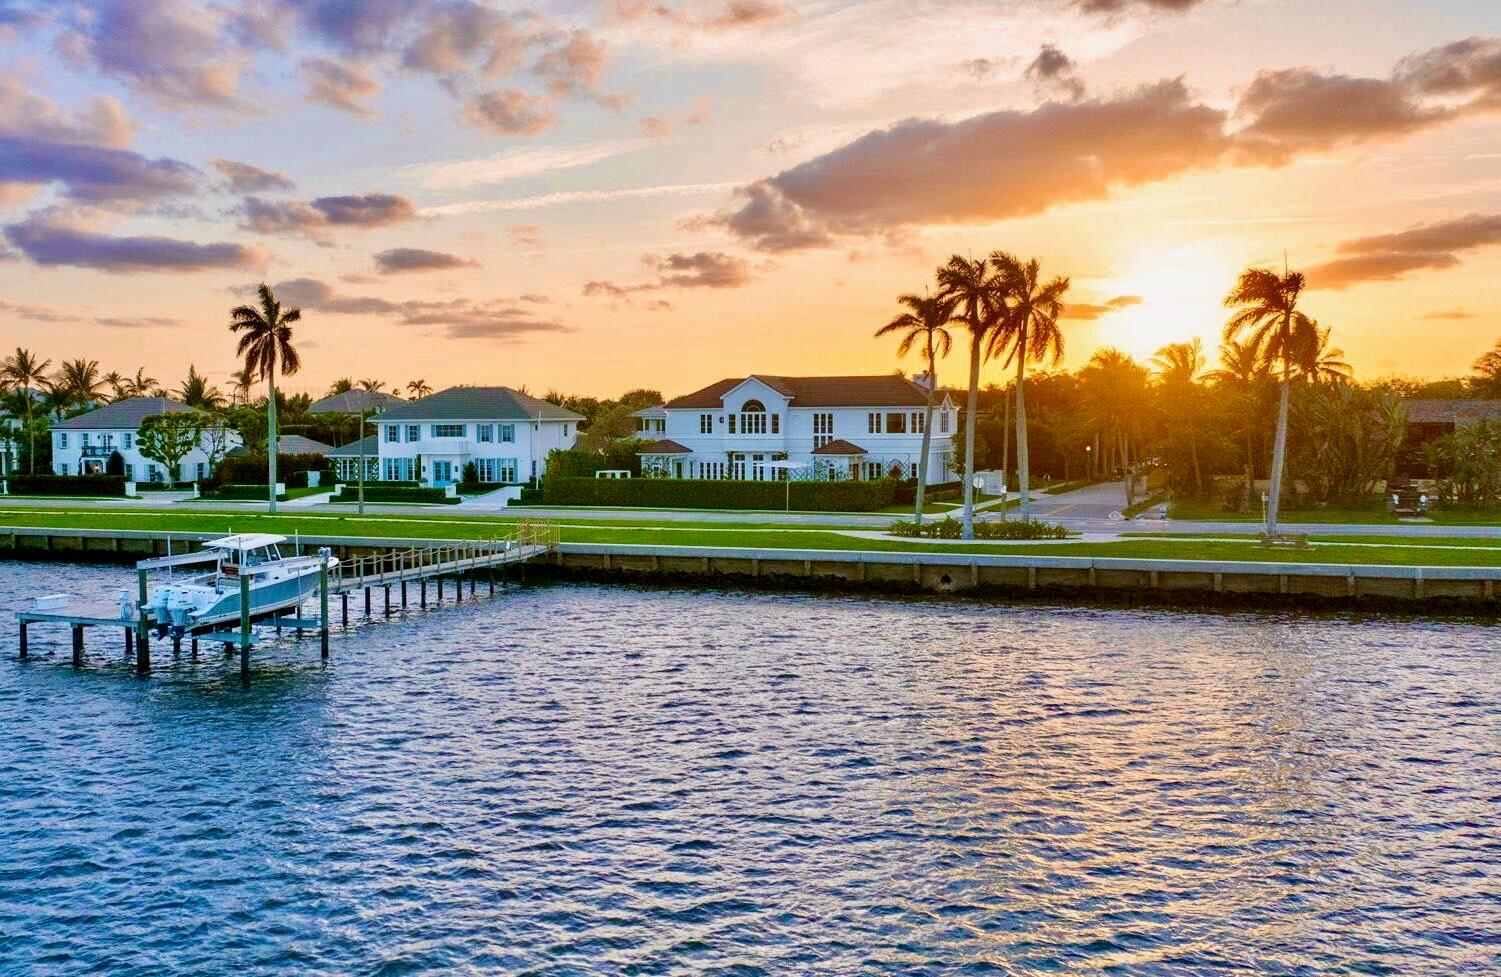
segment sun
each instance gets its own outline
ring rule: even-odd
[[[1142,254],[1127,271],[1115,278],[1102,280],[1097,287],[1102,291],[1110,290],[1120,307],[1099,319],[1099,344],[1114,346],[1139,359],[1146,359],[1167,344],[1201,338],[1210,357],[1219,342],[1225,316],[1223,298],[1235,279],[1234,261],[1209,242]]]

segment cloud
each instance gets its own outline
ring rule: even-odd
[[[183,320],[171,317],[149,316],[137,317],[97,317],[92,321],[98,325],[108,328],[127,329],[159,328],[184,325]]]
[[[1362,282],[1395,280],[1416,271],[1452,268],[1460,264],[1460,254],[1501,244],[1501,215],[1474,214],[1452,220],[1417,226],[1393,233],[1373,235],[1342,242],[1336,249],[1337,258],[1306,270],[1312,288],[1343,289]]]
[[[137,130],[118,101],[108,97],[94,97],[83,107],[70,115],[48,99],[27,90],[19,78],[12,75],[0,76],[0,131],[11,135],[57,143],[81,144],[121,150],[130,145]]]
[[[333,314],[371,315],[390,319],[398,324],[417,327],[443,326],[443,334],[449,338],[470,339],[514,340],[531,334],[569,332],[572,328],[555,320],[540,317],[505,300],[477,301],[468,299],[391,301],[370,296],[340,296],[326,283],[318,279],[300,278],[277,283],[271,288],[284,303],[310,310]]]
[[[1061,95],[1073,101],[1083,98],[1085,94],[1085,85],[1077,73],[1077,64],[1053,44],[1044,44],[1037,55],[1024,71],[1024,77],[1033,83],[1040,93]]]
[[[1418,103],[1406,89],[1390,80],[1321,74],[1305,67],[1259,73],[1238,100],[1236,115],[1247,120],[1238,137],[1244,149],[1280,161],[1299,153],[1328,149],[1353,142],[1408,134],[1449,119],[1454,110]]]
[[[116,273],[153,272],[161,271],[182,272],[263,266],[269,258],[264,250],[231,242],[201,243],[162,236],[113,236],[70,225],[45,215],[32,215],[23,221],[4,226],[6,237],[32,262],[46,266],[76,266]]]
[[[375,115],[375,111],[367,102],[378,94],[381,87],[366,67],[358,63],[310,56],[302,61],[301,70],[309,99],[366,119]]]
[[[542,247],[544,243],[542,228],[534,224],[518,224],[510,226],[507,231],[512,247],[533,249]]]
[[[639,121],[639,125],[643,133],[649,138],[659,140],[668,138],[671,133],[671,125],[664,118],[654,115],[642,117]]]
[[[956,121],[912,119],[867,134],[846,145],[742,189],[739,207],[712,220],[764,250],[783,251],[826,245],[834,234],[882,232],[923,223],[976,223],[1035,214],[1062,204],[1105,199],[1114,191],[1217,165],[1226,150],[1225,113],[1192,100],[1182,81],[1173,79],[1111,97],[1068,104],[1050,103],[1030,111],[1003,110]]]
[[[267,192],[288,191],[295,189],[293,181],[280,172],[269,171],[250,164],[221,158],[210,160],[210,165],[227,179],[227,189],[235,193],[248,194]]]
[[[1429,95],[1470,97],[1483,106],[1494,108],[1501,97],[1501,37],[1471,37],[1403,59],[1397,66],[1395,77],[1402,83],[1421,93]]]
[[[445,3],[424,15],[423,31],[407,45],[403,53],[403,66],[410,70],[427,72],[440,77],[449,78],[476,72],[485,77],[501,77],[520,67],[529,38],[523,26],[500,12],[474,3]]]
[[[1077,0],[1077,6],[1086,12],[1111,14],[1140,9],[1155,11],[1182,12],[1200,4],[1204,0]]]
[[[189,3],[185,0],[111,0],[80,5],[53,46],[61,58],[78,67],[88,67],[120,81],[159,104],[171,108],[196,107],[235,107],[238,103],[237,84],[249,58],[229,39],[229,18],[221,6]]]
[[[556,125],[558,120],[547,98],[539,96],[533,96],[517,89],[505,89],[479,93],[465,102],[462,114],[470,123],[500,135],[534,135]]]
[[[404,168],[423,189],[452,190],[487,184],[493,184],[545,174],[564,169],[579,168],[637,151],[649,145],[644,139],[616,140],[506,152],[478,159],[416,165]]]
[[[563,191],[527,197],[472,201],[422,208],[420,215],[426,217],[461,216],[472,214],[502,211],[529,210],[586,203],[601,203],[621,200],[650,199],[659,197],[703,195],[728,192],[736,187],[734,183],[712,183],[708,184],[671,184],[641,187],[595,190]]]
[[[604,46],[584,30],[573,30],[563,43],[541,54],[533,66],[533,70],[544,82],[549,92],[556,97],[575,97],[597,93],[607,60]]]
[[[381,251],[374,256],[378,273],[385,275],[403,273],[478,267],[480,263],[450,253],[423,249],[403,247]]]
[[[332,228],[347,227],[366,229],[391,225],[412,219],[417,212],[409,199],[398,195],[383,193],[321,197],[310,201],[277,202],[254,196],[246,197],[242,207],[246,229],[262,233],[303,234],[318,236]]]
[[[167,158],[149,159],[133,151],[81,144],[54,142],[21,136],[0,134],[0,183],[36,185],[60,183],[66,197],[76,201],[97,204],[131,201],[141,202],[192,192],[196,189],[198,170],[188,164]]]
[[[1142,304],[1144,300],[1140,295],[1122,295],[1110,299],[1101,304],[1077,303],[1067,303],[1060,312],[1062,318],[1084,321],[1094,321],[1110,313],[1125,308]]]
[[[792,13],[787,6],[767,0],[726,0],[699,14],[688,14],[681,8],[650,0],[621,0],[611,7],[612,16],[625,21],[655,21],[681,28],[715,31],[726,31],[761,25],[786,18]]]
[[[686,288],[739,288],[753,281],[749,265],[744,259],[721,252],[698,252],[691,254],[674,253],[664,258],[649,255],[643,257],[643,263],[657,273],[656,281],[627,285],[601,280],[587,281],[581,291],[584,296],[622,299],[633,293],[663,289]]]
[[[1464,309],[1454,309],[1427,313],[1419,317],[1425,320],[1464,320],[1478,318],[1477,314]]]

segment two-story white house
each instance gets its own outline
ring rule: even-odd
[[[873,376],[797,377],[762,375],[726,379],[661,405],[636,412],[639,432],[661,435],[641,450],[643,474],[660,477],[739,480],[916,478],[921,456],[927,389],[918,382],[894,374]],[[957,411],[946,393],[935,400],[928,472],[929,485],[952,480]]]
[[[222,429],[202,434],[198,445],[183,456],[177,472],[168,472],[165,466],[140,454],[137,437],[141,422],[149,416],[192,411],[191,407],[165,397],[138,397],[120,400],[51,425],[53,473],[60,475],[105,474],[111,455],[118,452],[123,460],[125,478],[129,481],[152,482],[183,482],[206,479],[211,473],[216,438],[220,439],[220,456],[243,442],[237,433]]]
[[[392,406],[372,422],[377,431],[380,480],[417,481],[426,486],[440,487],[463,480],[466,465],[473,461],[479,481],[500,485],[527,482],[541,475],[549,452],[573,447],[582,415],[507,387],[458,386],[422,398]]]

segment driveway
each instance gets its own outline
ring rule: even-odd
[[[1094,484],[1074,491],[1056,495],[1033,495],[1031,507],[1033,518],[1052,521],[1077,519],[1082,520],[1104,520],[1125,507],[1125,481]]]

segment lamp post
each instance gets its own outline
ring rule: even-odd
[[[361,409],[359,414],[360,420],[358,435],[358,441],[361,447],[359,458],[358,489],[358,513],[363,515],[365,511],[365,503],[364,492],[366,476],[367,459],[364,441],[369,409]]]

